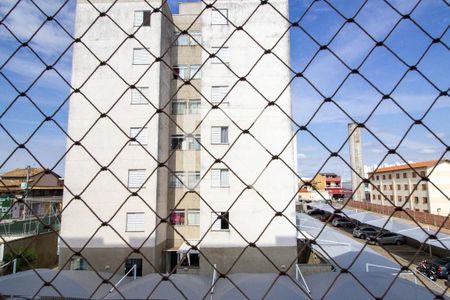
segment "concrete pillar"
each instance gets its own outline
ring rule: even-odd
[[[360,128],[354,123],[349,123],[348,126],[349,139],[350,155],[350,161],[352,168],[352,173],[351,177],[353,194],[353,200],[358,201],[365,201],[365,188],[361,178],[364,178],[364,173],[362,155],[362,146]]]

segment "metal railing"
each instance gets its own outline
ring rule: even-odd
[[[296,264],[295,271],[296,276],[296,280],[300,282],[306,290],[309,295],[311,295],[311,292],[304,277],[298,264]],[[300,278],[301,280],[301,281],[299,280]]]

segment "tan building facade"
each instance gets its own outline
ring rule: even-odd
[[[447,160],[437,161],[436,160],[381,168],[368,174],[371,182],[370,189],[371,202],[375,204],[390,206],[394,205],[417,211],[426,212],[439,215],[446,215],[450,213],[450,162]]]

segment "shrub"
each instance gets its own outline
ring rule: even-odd
[[[11,263],[8,267],[11,272],[13,269],[13,265],[12,261],[16,258],[17,258],[16,266],[16,270],[17,272],[27,270],[33,267],[34,261],[35,263],[37,259],[37,255],[35,250],[33,249],[28,249],[18,248],[13,251],[11,251],[6,253],[4,257],[4,262],[7,263],[11,262]],[[15,251],[17,255],[14,254]]]

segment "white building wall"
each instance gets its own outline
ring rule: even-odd
[[[296,177],[292,171],[296,166],[294,151],[295,140],[289,143],[293,135],[290,119],[275,106],[269,107],[262,113],[267,104],[265,97],[270,101],[277,100],[277,104],[287,115],[291,115],[291,95],[289,86],[290,73],[287,67],[272,55],[266,55],[257,63],[264,52],[247,34],[241,31],[236,32],[229,38],[234,29],[232,25],[211,25],[211,10],[206,10],[202,15],[203,46],[210,51],[214,47],[221,47],[228,38],[226,45],[229,49],[229,69],[224,64],[212,64],[210,60],[204,65],[202,75],[202,92],[205,98],[211,100],[211,87],[227,85],[231,87],[236,85],[227,97],[226,103],[219,106],[225,111],[216,110],[210,111],[210,105],[204,100],[202,104],[202,142],[214,157],[219,158],[224,156],[223,163],[213,165],[214,160],[208,152],[202,150],[201,157],[202,175],[207,173],[201,185],[201,195],[208,204],[201,200],[201,236],[207,234],[202,243],[202,247],[227,247],[246,246],[248,242],[257,240],[257,246],[296,246],[296,228],[284,218],[280,217],[275,218],[267,229],[265,228],[275,215],[269,204],[277,211],[281,211],[295,225],[295,199],[297,191]],[[245,25],[245,30],[265,48],[271,48],[278,42],[274,51],[288,66],[290,61],[289,35],[282,36],[289,25],[269,4],[261,7]],[[228,17],[235,25],[243,25],[261,1],[220,0],[214,3],[215,7],[228,9]],[[211,208],[217,211],[230,211],[230,230],[216,231],[209,231],[211,224]],[[211,167],[216,168],[229,168],[229,187],[211,187]],[[211,126],[229,126],[229,145],[211,145],[211,130]],[[288,1],[270,1],[284,15],[288,15]],[[291,170],[279,160],[272,161],[266,169],[272,157],[262,146],[274,154],[278,154],[287,146],[281,157]],[[256,88],[243,81],[238,82],[238,77],[244,77]],[[203,51],[203,61],[208,60],[208,54]],[[245,129],[249,129],[251,135],[241,133]],[[244,190],[250,184],[254,189]]]
[[[78,1],[76,19],[76,36],[81,36],[83,43],[75,44],[73,58],[72,85],[80,88],[81,92],[73,95],[70,100],[68,133],[70,137],[68,144],[69,151],[66,158],[64,209],[61,233],[64,240],[72,247],[78,248],[84,246],[88,238],[95,234],[94,238],[89,242],[88,248],[117,247],[127,247],[126,242],[137,247],[154,230],[156,222],[155,214],[151,211],[156,209],[157,196],[157,182],[160,188],[159,197],[163,197],[167,190],[167,178],[157,181],[157,171],[153,174],[139,193],[143,200],[133,197],[126,201],[130,193],[127,189],[128,169],[145,169],[148,177],[158,165],[150,155],[157,159],[164,151],[164,147],[158,152],[159,139],[165,126],[159,127],[159,116],[150,117],[156,112],[152,105],[131,105],[131,93],[126,83],[149,87],[149,99],[156,108],[160,105],[161,87],[168,90],[169,86],[160,81],[162,72],[160,64],[155,64],[146,72],[148,65],[132,65],[133,48],[143,47],[134,39],[127,39],[127,35],[106,16],[95,21],[99,14],[87,1]],[[111,3],[107,1],[92,1],[99,11],[108,11],[108,15],[126,31],[130,33],[137,29],[133,27],[134,11],[149,9],[148,4],[143,1],[119,1],[109,10]],[[161,14],[153,14],[150,27],[142,27],[136,35],[140,42],[158,57],[161,52]],[[126,232],[126,212],[145,212],[145,230],[141,232]],[[148,127],[148,142],[144,149],[139,146],[129,146],[127,139],[131,127]],[[99,228],[102,221],[107,221],[124,239],[108,227]],[[155,234],[152,234],[144,246],[155,246]],[[99,62],[92,54],[96,55],[100,61],[108,61],[108,66],[99,67]],[[80,195],[83,200],[72,200],[73,194]],[[72,146],[75,140],[80,140],[83,146]],[[110,171],[100,172],[101,166],[108,166]],[[161,1],[147,1],[158,7]],[[108,113],[108,117],[98,119],[101,113]]]
[[[432,170],[434,168],[428,168],[428,172],[430,181],[428,184],[429,202],[430,209],[430,213],[434,214],[438,214],[443,216],[447,216],[450,212],[450,161],[446,161],[439,164]],[[440,210],[438,213],[438,208]]]

